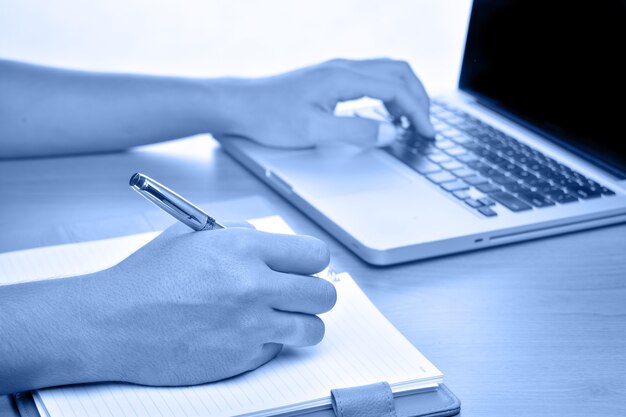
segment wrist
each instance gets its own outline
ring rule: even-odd
[[[54,339],[56,345],[50,353],[54,370],[68,380],[62,383],[83,383],[118,380],[119,372],[115,355],[116,348],[112,342],[111,333],[102,325],[110,311],[109,304],[115,301],[108,290],[112,277],[109,269],[91,274],[59,280],[58,279],[46,300],[48,309],[57,313],[54,321],[57,328],[55,334],[50,336]]]
[[[254,84],[254,80],[250,79],[236,78],[216,78],[203,80],[201,88],[203,92],[203,103],[199,108],[204,114],[206,127],[206,131],[217,137],[227,135],[244,135],[247,131],[245,127],[245,121],[251,117],[248,104],[255,99],[254,93],[250,91]]]
[[[84,382],[123,381],[123,366],[120,356],[124,349],[123,340],[116,336],[116,327],[120,325],[114,320],[115,308],[120,302],[120,284],[114,267],[102,271],[75,278],[81,282],[73,288],[77,304],[67,313],[76,315],[72,325],[72,329],[78,349],[78,353],[74,360]]]
[[[100,280],[104,279],[105,272],[83,276],[13,285],[0,289],[4,294],[0,297],[3,301],[0,313],[0,327],[3,333],[4,343],[0,343],[0,380],[9,381],[10,385],[5,386],[0,382],[0,391],[15,392],[59,385],[110,380],[114,379],[117,370],[111,367],[109,361],[102,357],[102,351],[108,347],[95,325],[99,309],[98,299],[105,295],[97,293]]]

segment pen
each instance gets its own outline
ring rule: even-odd
[[[141,195],[180,221],[196,231],[220,229],[225,227],[199,208],[173,191],[154,180],[140,173],[134,173],[130,179],[129,185]]]

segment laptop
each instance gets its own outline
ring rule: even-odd
[[[475,0],[472,7],[457,92],[432,100],[431,118],[437,133],[435,140],[408,133],[387,148],[365,150],[344,144],[301,150],[282,150],[263,147],[245,139],[230,139],[221,143],[227,152],[369,264],[386,265],[506,244],[626,221],[626,140],[623,107],[626,68],[623,60],[626,8],[623,1],[582,2],[523,0]],[[376,107],[356,111],[359,117],[376,116]]]

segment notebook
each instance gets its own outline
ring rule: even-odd
[[[298,348],[286,347],[277,358],[254,371],[223,381],[197,386],[171,388],[141,386],[119,383],[101,383],[42,389],[33,394],[40,415],[52,417],[132,417],[155,416],[207,417],[228,416],[267,416],[327,407],[330,403],[330,390],[388,381],[395,395],[422,390],[433,390],[442,382],[443,374],[411,344],[376,308],[347,273],[335,273],[326,269],[320,276],[331,281],[337,288],[338,300],[334,309],[321,316],[326,326],[326,334],[322,342],[314,347]],[[89,273],[114,265],[158,235],[158,231],[117,238],[32,249],[0,255],[0,284]],[[250,220],[258,229],[278,233],[294,233],[280,216]]]

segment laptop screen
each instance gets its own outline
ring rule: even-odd
[[[460,89],[469,93],[482,103],[501,112],[554,141],[603,166],[622,178],[626,178],[626,93],[625,89],[626,67],[626,0],[583,1],[559,0],[475,0],[472,9],[459,85]]]

